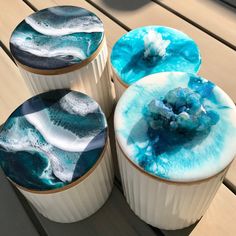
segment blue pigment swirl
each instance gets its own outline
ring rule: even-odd
[[[213,175],[217,173],[227,166],[232,160],[236,152],[235,141],[236,143],[236,109],[234,103],[230,100],[226,94],[211,82],[192,74],[177,72],[171,73],[161,73],[149,76],[130,86],[118,103],[115,114],[115,127],[117,139],[122,149],[131,160],[147,172],[162,178],[178,181],[189,181],[202,179]]]
[[[130,31],[118,40],[112,50],[111,59],[112,66],[117,74],[123,82],[129,85],[148,75],[160,72],[176,71],[193,73],[198,71],[201,64],[201,59],[198,47],[192,39],[183,33],[171,28],[160,26],[147,26]]]
[[[10,50],[16,60],[27,66],[38,69],[56,69],[66,67],[74,64],[78,64],[90,57],[98,48],[101,43],[104,36],[104,29],[101,20],[94,14],[82,8],[70,6],[58,6],[41,10],[29,16],[18,25],[12,34],[10,41]]]
[[[0,133],[0,164],[6,175],[17,184],[26,188],[34,190],[47,190],[56,189],[67,185],[78,179],[90,170],[98,160],[102,153],[105,146],[107,134],[107,125],[105,117],[98,104],[93,100],[84,94],[68,90],[56,90],[38,95],[28,100],[15,110],[5,123]]]

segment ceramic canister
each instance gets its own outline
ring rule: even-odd
[[[83,93],[63,89],[43,93],[35,96],[26,101],[12,113],[0,131],[0,164],[5,173],[8,178],[33,205],[41,214],[53,221],[64,223],[74,222],[85,218],[96,212],[106,201],[111,191],[113,184],[113,169],[108,134],[106,118],[99,105],[92,99]]]
[[[203,216],[221,184],[226,172],[236,153],[236,108],[231,99],[218,87],[209,81],[190,73],[176,72],[164,72],[147,76],[135,83],[126,90],[119,101],[115,113],[115,130],[119,165],[126,198],[131,208],[141,219],[154,226],[162,229],[173,230],[186,227],[194,223]]]
[[[18,25],[13,32],[10,41],[10,49],[12,54],[29,89],[33,95],[55,89],[68,88],[79,91],[89,95],[97,101],[108,118],[110,114],[113,104],[113,97],[111,91],[110,71],[106,41],[103,24],[97,16],[88,10],[79,7],[69,6],[56,6],[39,11],[29,16]]]
[[[199,70],[201,63],[201,59],[198,47],[194,41],[187,35],[175,29],[162,26],[147,26],[132,30],[120,38],[113,47],[110,60],[112,65],[116,96],[117,101],[118,100],[127,87],[142,78],[151,74],[159,72],[168,72],[173,71],[195,73]]]

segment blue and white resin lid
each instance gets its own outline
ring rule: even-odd
[[[147,76],[135,83],[127,89],[119,101],[115,113],[115,131],[118,144],[127,158],[137,167],[143,171],[150,174],[169,181],[186,182],[201,180],[216,175],[228,166],[232,161],[236,153],[236,109],[233,102],[224,91],[211,82],[203,78],[193,74],[180,72],[164,72]]]
[[[147,26],[138,28],[131,31],[124,35],[117,41],[112,50],[111,57],[111,64],[118,77],[124,84],[129,85],[148,75],[160,72],[167,72],[174,71],[194,73],[198,72],[201,64],[201,56],[197,45],[191,38],[182,32],[168,27],[160,26]]]
[[[85,94],[69,90],[53,90],[55,91],[46,92],[31,98],[25,102],[14,111],[3,126],[0,132],[0,165],[8,178],[21,187],[31,190],[39,191],[54,190],[64,187],[68,187],[76,183],[79,179],[87,176],[96,166],[103,155],[107,139],[107,124],[105,116],[96,102]]]
[[[10,41],[10,49],[13,56],[21,65],[31,68],[41,70],[54,70],[64,68],[71,66],[80,65],[91,58],[99,49],[104,37],[104,29],[103,24],[99,18],[93,13],[83,8],[72,6],[56,6],[41,10],[29,16],[18,25],[13,32]]]

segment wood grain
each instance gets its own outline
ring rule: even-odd
[[[0,46],[0,85],[1,83],[0,90],[0,124],[2,124],[15,109],[23,102],[30,97],[30,94],[16,66],[3,50]]]
[[[161,2],[175,11],[209,31],[223,39],[236,47],[236,10],[229,6],[218,0],[188,0],[188,2],[185,0],[180,0],[176,1],[170,0],[160,0],[156,3]]]
[[[186,228],[182,230],[170,231],[161,231],[167,236],[183,236],[187,235],[194,236],[210,236],[212,235],[217,236],[224,236],[222,235],[232,236],[236,235],[236,211],[235,213],[236,205],[236,198],[234,194],[222,184],[209,208],[205,214],[202,218],[196,225]]]
[[[7,48],[9,49],[9,41],[11,34],[14,29],[25,17],[29,15],[33,12],[23,1],[19,0],[12,0],[8,1],[0,1],[0,7],[1,11],[0,18],[0,39]]]

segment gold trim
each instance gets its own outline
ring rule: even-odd
[[[113,74],[116,76],[114,76],[117,81],[124,87],[125,87],[126,90],[129,86],[129,85],[122,81],[120,77],[118,76],[113,67],[112,65]]]
[[[106,40],[104,35],[102,41],[96,51],[89,57],[80,63],[71,65],[63,68],[56,69],[52,69],[46,70],[34,68],[28,66],[21,63],[15,58],[14,59],[17,65],[27,71],[35,74],[46,75],[56,75],[63,74],[77,70],[85,66],[95,59],[95,57],[99,54],[102,49],[105,44],[106,46]]]
[[[41,194],[49,194],[61,192],[69,189],[77,185],[86,179],[98,166],[101,162],[108,147],[110,146],[108,144],[109,140],[108,136],[109,137],[108,131],[107,129],[107,133],[106,142],[103,151],[100,156],[98,160],[96,162],[91,169],[78,179],[71,183],[60,188],[49,190],[35,190],[29,189],[17,184],[12,180],[8,177],[7,177],[10,182],[18,188],[24,191],[32,193]]]
[[[191,185],[200,183],[205,182],[218,176],[219,175],[221,175],[224,171],[228,170],[233,161],[233,160],[221,171],[218,173],[214,175],[204,179],[192,181],[180,182],[182,181],[174,181],[166,179],[160,177],[150,173],[141,168],[140,166],[135,163],[127,156],[126,155],[122,149],[117,139],[116,140],[118,147],[119,145],[120,150],[125,157],[131,165],[135,167],[137,170],[141,172],[145,175],[159,181],[164,182],[168,184],[179,185]]]

